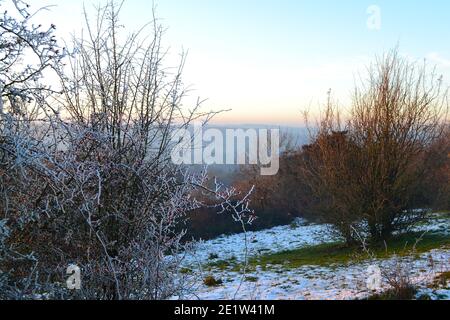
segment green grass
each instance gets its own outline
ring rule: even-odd
[[[368,258],[359,247],[349,247],[342,243],[325,244],[272,254],[263,255],[250,260],[250,266],[258,266],[267,267],[267,265],[282,265],[288,268],[295,268],[307,265],[329,266],[335,264],[346,264],[352,261],[360,261]],[[371,246],[370,250],[374,253],[377,258],[388,258],[394,254],[401,255],[405,255],[410,254],[411,250],[416,242],[416,240],[422,234],[414,233],[400,236],[393,239],[387,243],[387,250],[384,244],[378,244]],[[444,247],[450,247],[450,237],[438,234],[427,234],[423,238],[416,247],[416,253],[428,252],[433,249]]]
[[[258,280],[258,278],[253,276],[249,276],[245,278],[245,281],[250,282],[257,282]]]
[[[188,268],[182,268],[180,271],[181,274],[192,274],[192,270]]]
[[[265,267],[268,265],[283,265],[287,267],[293,268],[305,265],[321,265],[333,263],[342,263],[348,261],[351,254],[352,254],[353,250],[345,247],[345,245],[341,243],[333,243],[331,244],[325,244],[289,251],[285,251],[277,253],[264,255],[250,260],[250,265],[259,265]]]
[[[210,269],[217,269],[224,270],[234,266],[235,265],[235,261],[233,260],[219,260],[219,261],[208,263],[207,266]]]
[[[247,271],[255,270],[258,265],[264,271],[269,269],[271,265],[280,265],[286,268],[290,269],[308,265],[315,266],[324,266],[341,265],[364,260],[369,257],[364,253],[360,247],[349,247],[341,242],[336,242],[276,253],[265,253],[262,249],[259,256],[250,258]],[[384,243],[373,244],[369,249],[377,258],[382,259],[388,258],[395,254],[402,256],[410,254],[412,249],[418,238],[422,236],[422,233],[410,233],[395,237],[387,242],[387,250]],[[416,246],[416,253],[421,254],[439,248],[450,248],[450,238],[448,235],[439,233],[430,233],[424,235],[420,242]],[[241,270],[242,264],[237,263],[236,258],[228,260],[223,260],[211,261],[206,267],[210,270],[227,270],[238,272]],[[434,219],[450,219],[450,212],[437,212],[432,214]]]
[[[241,265],[237,263],[237,257],[233,257],[227,260],[219,260],[212,262],[208,263],[206,266],[209,271],[213,270],[214,269],[225,270],[229,269],[231,271],[239,272],[242,265]]]
[[[368,258],[361,248],[356,246],[352,247],[348,247],[343,243],[337,242],[335,243],[323,244],[289,251],[285,251],[277,253],[263,254],[257,257],[250,258],[249,263],[248,270],[254,270],[257,266],[261,267],[263,271],[267,269],[269,265],[281,265],[286,268],[290,269],[308,265],[317,266],[343,265],[352,262],[356,262],[364,260]],[[410,254],[413,247],[417,240],[423,234],[419,233],[411,233],[395,237],[387,243],[387,250],[384,243],[379,243],[371,246],[370,250],[377,258],[382,259],[388,258],[395,254],[402,256]],[[442,234],[425,234],[422,239],[416,246],[416,253],[419,254],[439,248],[450,248],[450,236]],[[242,265],[238,263],[235,258],[228,260],[221,260],[209,263],[207,267],[211,270],[215,269],[239,272]]]

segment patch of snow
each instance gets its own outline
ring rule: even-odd
[[[245,247],[248,246],[248,256],[256,256],[261,254],[281,252],[319,244],[336,242],[342,240],[331,235],[330,231],[331,225],[315,224],[306,225],[302,220],[301,225],[297,224],[275,227],[271,229],[255,232],[247,232],[247,234],[237,234],[229,236],[224,236],[208,241],[199,241],[193,249],[193,252],[185,257],[185,263],[200,263],[204,264],[210,262],[209,258],[211,254],[217,255],[219,260],[224,260],[235,259],[240,262],[245,261]],[[247,237],[247,242],[244,238]]]
[[[419,299],[424,296],[428,297],[432,300],[450,300],[450,289],[436,289],[424,288],[426,289],[422,289],[417,293],[416,298]]]

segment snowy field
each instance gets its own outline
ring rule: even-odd
[[[265,253],[274,253],[289,250],[326,243],[333,243],[340,239],[330,236],[329,227],[331,226],[314,224],[308,225],[302,220],[298,220],[297,227],[293,228],[292,225],[275,227],[271,229],[255,232],[246,232],[247,242],[244,234],[240,234],[228,236],[224,236],[211,240],[198,243],[195,249],[195,253],[186,257],[187,263],[199,263],[203,264],[208,263],[210,254],[217,254],[220,260],[236,259],[239,261],[245,261],[246,244],[249,256],[254,256]]]
[[[247,233],[247,241],[243,234],[228,236],[223,236],[213,240],[198,243],[195,248],[195,252],[185,257],[184,265],[194,272],[188,276],[193,282],[193,290],[196,294],[173,298],[194,299],[244,299],[253,300],[266,299],[271,300],[336,299],[355,299],[367,297],[370,293],[366,283],[369,275],[367,271],[370,265],[376,265],[382,269],[393,263],[395,258],[384,260],[369,261],[323,266],[303,266],[296,268],[287,268],[282,265],[268,265],[264,269],[259,266],[246,272],[245,276],[247,280],[243,281],[243,274],[232,268],[205,267],[214,260],[230,260],[243,263],[247,246],[248,257],[256,257],[263,254],[279,252],[339,241],[339,239],[331,236],[327,225],[307,224],[300,220],[296,226],[291,225],[278,227],[263,231]],[[450,249],[438,249],[416,257],[412,263],[411,278],[421,289],[420,293],[426,293],[433,297],[437,296],[450,298],[449,290],[432,291],[426,288],[439,273],[450,270]],[[430,224],[417,227],[416,231],[427,231],[431,233],[442,233],[450,235],[450,224],[448,219],[439,219]],[[216,279],[220,279],[224,283],[215,287],[209,287],[203,284],[203,279],[211,274]]]

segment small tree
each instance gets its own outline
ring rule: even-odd
[[[413,208],[415,191],[425,175],[424,156],[428,147],[442,135],[447,113],[447,93],[442,84],[442,78],[438,78],[434,73],[428,73],[426,66],[419,67],[399,57],[397,52],[393,51],[370,68],[367,86],[357,89],[354,100],[350,122],[351,134],[354,143],[361,147],[361,164],[363,171],[360,175],[364,193],[363,198],[368,200],[364,209],[370,233],[374,239],[380,240],[390,236],[392,232],[406,229],[423,217]]]
[[[360,150],[352,141],[346,126],[341,123],[339,111],[334,106],[330,95],[327,104],[324,117],[318,125],[318,129],[313,138],[313,143],[304,147],[300,159],[301,184],[307,185],[301,189],[308,194],[304,197],[308,199],[305,208],[307,212],[321,222],[333,224],[337,232],[346,239],[347,244],[353,244],[357,239],[355,232],[362,221],[362,206],[363,202],[361,188],[358,175],[359,168],[358,157]]]
[[[376,62],[369,70],[369,79],[356,89],[349,117],[345,124],[341,126],[339,114],[329,102],[324,120],[320,125],[313,143],[305,152],[306,161],[305,172],[307,181],[315,198],[320,199],[320,215],[334,224],[348,242],[353,238],[351,230],[359,230],[363,234],[370,234],[374,240],[386,239],[395,231],[405,230],[423,217],[423,211],[414,211],[416,190],[426,173],[424,157],[429,146],[441,136],[445,125],[447,107],[447,92],[442,85],[442,78],[436,77],[434,73],[428,73],[426,67],[419,67],[398,56],[397,52],[393,51]]]

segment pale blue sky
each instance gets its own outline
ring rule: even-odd
[[[240,122],[289,124],[302,123],[301,110],[308,108],[314,111],[325,98],[327,90],[331,87],[342,105],[348,104],[355,77],[376,56],[398,45],[400,53],[414,60],[428,59],[431,64],[435,64],[448,81],[450,77],[450,0],[423,1],[397,0],[372,1],[356,0],[160,0],[156,2],[158,16],[168,29],[164,42],[174,54],[183,48],[190,50],[185,75],[185,82],[193,86],[192,98],[197,95],[209,99],[204,107],[214,109],[230,108],[234,110],[221,118],[221,122]],[[62,37],[81,28],[82,0],[31,0],[32,5],[57,4],[47,15],[49,22],[55,22]],[[147,0],[126,0],[121,21],[131,30],[151,20],[152,2]],[[381,9],[381,30],[370,30],[367,26],[367,8],[373,4]],[[101,0],[84,0],[86,7],[90,8],[92,3],[106,2]]]

